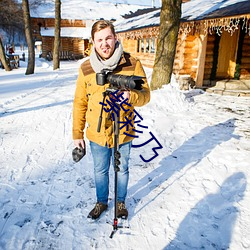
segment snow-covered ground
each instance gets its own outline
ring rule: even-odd
[[[108,238],[111,232],[114,215],[113,206],[113,172],[111,168],[110,198],[109,209],[98,222],[91,223],[85,218],[95,203],[95,193],[91,153],[87,143],[87,155],[78,163],[73,163],[71,155],[73,145],[71,137],[72,103],[77,75],[81,61],[61,62],[61,69],[53,71],[51,63],[37,57],[35,75],[24,76],[26,63],[21,62],[21,67],[8,72],[0,69],[0,249],[6,250],[29,249],[85,250],[94,249],[158,250],[183,249],[250,249],[250,194],[249,190],[250,174],[250,99],[207,94],[199,90],[179,91],[174,80],[171,84],[152,92],[151,103],[137,110],[143,118],[143,125],[149,126],[133,144],[138,145],[150,139],[150,131],[164,148],[156,151],[160,154],[151,161],[147,163],[142,160],[140,155],[147,159],[154,155],[152,148],[158,145],[153,141],[141,147],[132,149],[130,164],[130,177],[127,202],[129,212],[128,227],[119,229],[113,239]],[[145,69],[150,80],[151,70]]]

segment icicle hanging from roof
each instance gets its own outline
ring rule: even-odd
[[[221,35],[223,31],[229,32],[232,36],[233,35],[235,31],[239,29],[240,21],[240,20],[244,20],[243,21],[242,29],[249,35],[250,35],[250,17],[248,16],[242,16],[240,17],[235,17],[221,18],[205,20],[197,22],[198,21],[192,22],[184,22],[180,24],[179,34],[180,33],[184,34],[186,35],[192,32],[195,33],[199,33],[203,32],[204,35],[211,34],[215,31],[217,35]]]
[[[250,18],[248,17],[244,17],[243,22],[242,30],[243,29],[245,29],[245,33],[247,33],[250,37],[250,20],[249,22]]]
[[[220,36],[224,31],[229,32],[232,36],[235,31],[239,29],[240,22],[242,19],[242,24],[241,28],[250,36],[250,16],[248,15],[246,16],[232,17],[212,19],[197,21],[185,22],[181,22],[179,29],[179,34],[183,34],[186,35],[190,34],[201,33],[205,35],[211,34],[214,32]],[[153,37],[157,38],[159,35],[159,26],[154,26],[152,27],[147,27],[139,29],[126,31],[124,32],[119,32],[118,35],[119,38],[132,39],[140,39],[145,37],[150,38],[148,37]]]

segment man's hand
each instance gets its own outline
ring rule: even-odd
[[[123,93],[122,97],[125,99],[123,100],[128,99],[129,102],[130,96],[130,91],[126,90],[127,91],[122,91]]]
[[[78,140],[74,140],[74,145],[75,143],[76,148],[73,149],[72,154],[73,159],[75,162],[79,162],[84,156],[86,154],[85,143],[83,139],[76,139]]]
[[[83,139],[78,139],[74,140],[74,145],[79,148],[80,147],[85,148],[85,143]]]

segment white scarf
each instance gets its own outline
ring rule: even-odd
[[[120,42],[117,41],[115,45],[115,49],[113,55],[109,58],[110,59],[104,60],[98,55],[93,45],[92,51],[90,55],[90,63],[93,69],[96,73],[101,73],[102,70],[105,69],[112,71],[116,68],[119,62],[123,52],[123,48]]]

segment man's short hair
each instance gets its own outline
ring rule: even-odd
[[[115,37],[115,31],[114,26],[110,21],[106,20],[100,20],[96,22],[95,22],[92,27],[91,33],[91,37],[93,41],[94,39],[94,34],[99,31],[108,27],[109,27],[114,35]]]

